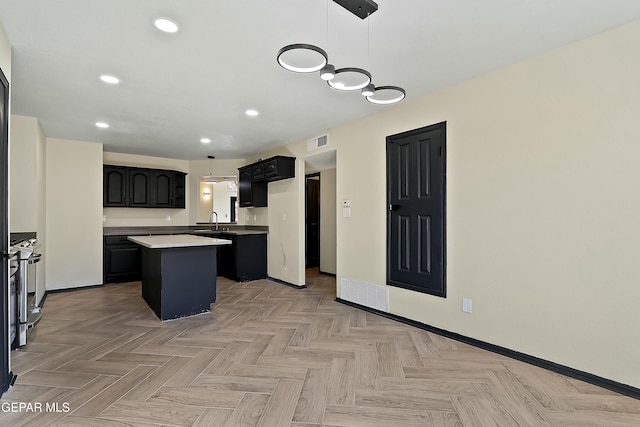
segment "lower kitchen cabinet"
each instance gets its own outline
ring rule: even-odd
[[[104,252],[103,283],[116,283],[141,280],[141,246],[128,240],[126,236],[104,236]]]
[[[218,266],[221,270],[219,274],[230,279],[240,282],[267,278],[267,234],[236,235],[226,234],[222,233],[221,238],[232,240],[232,245],[221,247],[219,262]]]
[[[214,236],[224,239],[231,240],[232,244],[218,247],[217,262],[218,275],[240,282],[262,279],[267,278],[267,234],[234,234],[222,232]],[[207,237],[214,237],[211,233],[201,235]]]

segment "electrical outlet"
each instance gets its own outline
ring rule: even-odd
[[[463,298],[462,311],[468,313],[472,313],[472,300],[468,298]]]
[[[170,215],[166,215],[165,217],[165,221],[169,222],[170,220],[171,222],[171,218]]]

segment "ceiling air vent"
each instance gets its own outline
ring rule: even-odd
[[[328,145],[328,134],[326,134],[308,140],[307,143],[307,151],[312,151],[317,150]]]

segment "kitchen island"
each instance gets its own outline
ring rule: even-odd
[[[142,296],[149,306],[161,320],[166,320],[193,315],[210,311],[210,306],[216,299],[216,278],[217,274],[216,257],[217,246],[231,244],[231,240],[182,234],[173,235],[129,236],[129,240],[142,246]]]

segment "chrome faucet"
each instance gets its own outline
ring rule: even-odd
[[[217,232],[218,228],[218,216],[217,212],[213,211],[210,213],[209,220],[209,224],[211,225],[211,229],[213,230],[212,223],[212,217],[215,213],[215,219],[216,217],[215,224],[215,229]]]

